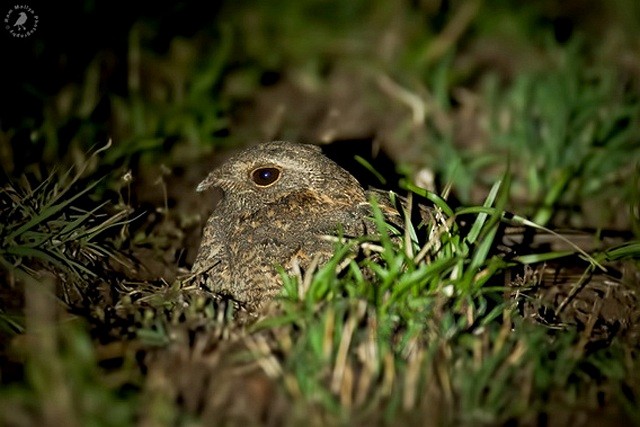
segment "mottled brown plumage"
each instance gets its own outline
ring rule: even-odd
[[[357,237],[371,231],[369,196],[353,176],[322,154],[318,146],[283,142],[271,142],[246,149],[230,159],[209,175],[198,187],[198,192],[214,187],[220,188],[224,195],[205,225],[201,246],[191,272],[211,291],[221,295],[226,295],[250,308],[260,307],[281,290],[282,282],[277,266],[290,272],[296,262],[304,269],[317,256],[320,262],[328,260],[336,247],[326,236],[341,233],[346,237]]]
[[[223,196],[204,228],[202,243],[192,269],[194,279],[206,289],[220,296],[226,296],[251,312],[256,312],[282,290],[282,280],[277,266],[291,272],[297,262],[303,270],[317,257],[320,263],[327,261],[335,250],[335,243],[327,235],[351,237],[376,234],[377,230],[372,221],[371,198],[375,198],[387,221],[403,230],[401,216],[386,193],[376,190],[365,191],[353,176],[322,154],[317,146],[280,142],[272,142],[246,149],[230,159],[208,176],[198,187],[199,192],[216,186],[222,190]],[[575,288],[578,278],[566,276],[571,261],[556,268],[541,263],[535,287],[522,286],[528,279],[513,280],[509,271],[505,285],[515,287],[515,301],[525,295],[529,298],[523,306],[530,317],[550,323],[557,322],[572,324],[571,318],[578,322],[587,323],[578,312],[592,313],[581,306],[593,307],[594,296],[607,288],[605,302],[623,308],[615,317],[605,310],[592,327],[597,334],[608,339],[615,334],[606,331],[624,328],[631,323],[624,308],[634,306],[636,299],[635,292],[628,292],[621,282],[614,288],[615,280],[596,272],[587,283]],[[544,233],[532,235],[526,244],[524,230],[509,229],[497,243],[496,253],[507,258],[519,254],[543,250],[539,245],[564,244],[576,240],[569,235],[563,238]],[[432,210],[418,205],[418,212],[423,222],[433,223]],[[532,292],[540,303],[532,307]],[[403,209],[407,208],[407,200],[399,199]],[[549,310],[553,311],[555,318],[547,319]],[[568,292],[572,297],[559,298]],[[575,314],[570,309],[579,307]],[[575,245],[586,246],[576,241]],[[554,300],[547,304],[552,295]]]

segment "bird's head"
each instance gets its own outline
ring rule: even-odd
[[[197,186],[197,191],[201,192],[211,188],[219,188],[225,193],[220,203],[238,207],[248,214],[268,204],[274,203],[296,192],[307,192],[333,198],[356,201],[359,197],[364,197],[360,186],[355,178],[335,163],[323,155],[318,146],[277,141],[251,147],[240,152],[228,160],[215,170]]]

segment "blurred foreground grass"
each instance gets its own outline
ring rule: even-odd
[[[66,34],[31,40],[28,67],[54,67],[50,78],[16,75],[7,93],[24,103],[3,102],[0,161],[4,171],[0,210],[0,263],[0,418],[6,425],[247,424],[442,424],[595,425],[624,422],[640,424],[637,322],[640,188],[638,6],[633,2],[470,2],[304,1],[227,2],[210,14],[194,3],[181,2],[162,10],[144,2],[136,6],[137,18],[114,16],[113,40],[58,52]],[[422,194],[439,209],[432,224],[410,225],[400,239],[366,242],[379,248],[378,259],[351,259],[349,250],[339,247],[330,265],[287,279],[279,313],[244,330],[229,323],[231,307],[180,282],[197,247],[197,235],[210,207],[190,193],[225,148],[276,138],[351,144],[353,140],[370,139],[392,157],[407,182],[421,181],[428,169],[435,174],[434,192]],[[506,223],[533,227],[523,217],[550,228],[586,228],[593,236],[622,235],[624,240],[586,255],[573,245],[563,251],[543,247],[509,258],[496,253]],[[599,263],[609,268],[603,292],[577,321],[557,306],[572,299],[563,294],[551,304],[535,293],[546,262],[571,263],[580,258],[578,276],[563,291],[576,293],[587,276],[601,274]],[[83,22],[84,31],[117,8],[80,2],[67,19]],[[628,301],[610,324],[599,319],[618,288]],[[606,331],[604,339],[593,339],[594,331]]]

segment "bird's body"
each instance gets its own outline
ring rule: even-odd
[[[290,272],[296,262],[304,269],[316,256],[320,262],[328,260],[336,247],[326,236],[341,233],[346,237],[362,236],[371,228],[368,194],[353,176],[323,155],[316,146],[283,142],[271,142],[244,150],[215,170],[199,185],[198,192],[214,186],[222,189],[224,195],[205,226],[201,245],[192,270],[209,291],[228,296],[248,307],[259,307],[278,293],[283,285],[278,266]]]
[[[316,258],[321,263],[328,260],[336,248],[327,235],[354,237],[379,233],[372,221],[371,198],[376,199],[386,221],[400,230],[404,229],[402,217],[387,194],[374,190],[365,191],[353,176],[323,155],[316,146],[280,142],[273,142],[246,149],[230,159],[208,176],[198,187],[199,192],[214,186],[220,188],[224,195],[205,226],[201,245],[191,272],[201,285],[215,294],[228,297],[251,312],[256,312],[281,291],[282,281],[278,266],[291,273],[296,263],[304,270]],[[566,261],[557,267],[548,269],[543,262],[535,278],[536,286],[524,291],[518,280],[508,279],[505,285],[516,289],[515,294],[528,296],[522,308],[531,318],[549,312],[548,306],[553,307],[554,318],[545,322],[555,321],[570,303],[590,316],[593,296],[607,289],[608,303],[620,308],[620,314],[601,316],[602,327],[593,330],[608,338],[612,336],[609,329],[614,330],[622,325],[634,324],[626,313],[637,301],[636,293],[608,275],[594,273],[589,281],[576,288],[576,277],[567,276],[571,262]],[[556,234],[533,234],[507,228],[497,240],[496,254],[508,258],[546,247],[576,241],[571,236],[561,237]],[[418,204],[417,209],[423,223],[433,223],[432,210]],[[581,314],[562,317],[562,324],[581,323]],[[402,210],[411,208],[404,199],[398,199]],[[563,291],[570,296],[556,300]],[[550,304],[547,297],[556,299]]]
[[[27,20],[27,16],[25,12],[21,12],[20,11],[19,16],[13,26],[15,27],[16,26],[20,28],[22,28],[26,22]]]

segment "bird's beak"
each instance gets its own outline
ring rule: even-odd
[[[211,174],[201,182],[199,184],[196,189],[196,192],[200,193],[210,188],[215,187],[219,187],[219,183],[218,185],[216,185],[217,181],[214,177],[211,176],[214,174]]]
[[[200,193],[211,188],[219,188],[223,189],[229,181],[228,177],[229,178],[224,169],[216,169],[209,174],[196,188],[196,192]]]

